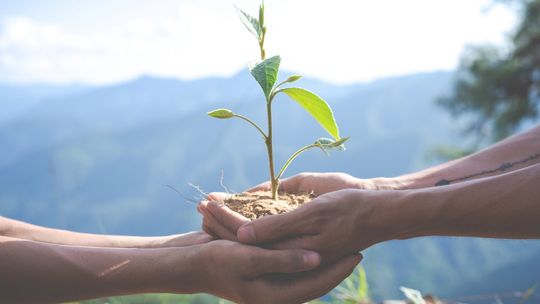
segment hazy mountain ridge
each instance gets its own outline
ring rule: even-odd
[[[267,179],[264,146],[257,133],[240,121],[211,120],[204,114],[213,108],[227,107],[262,122],[264,118],[264,104],[260,90],[245,71],[230,78],[217,78],[183,81],[145,77],[129,82],[101,88],[90,88],[73,94],[69,93],[37,103],[22,116],[15,117],[0,127],[0,147],[7,147],[0,151],[0,214],[50,226],[96,232],[147,234],[174,233],[198,228],[200,220],[193,206],[184,203],[184,199],[164,186],[170,183],[192,198],[197,194],[185,185],[190,181],[208,191],[220,190],[219,177],[223,168],[226,186],[238,191]],[[317,150],[301,156],[286,175],[302,171],[342,171],[364,177],[396,175],[425,166],[425,152],[434,145],[457,140],[456,125],[432,100],[449,89],[452,73],[436,72],[392,78],[365,84],[336,86],[308,78],[299,81],[298,86],[308,88],[326,99],[332,105],[343,135],[352,137],[346,152],[335,152],[328,158]],[[460,281],[475,280],[540,252],[539,242],[523,242],[517,249],[512,242],[467,239],[423,238],[418,240],[394,242],[379,245],[367,251],[365,261],[372,286],[377,295],[386,297],[396,295],[400,284],[440,294],[452,294],[459,290]],[[318,125],[295,104],[281,97],[275,102],[276,156],[280,164],[298,147],[325,135]]]

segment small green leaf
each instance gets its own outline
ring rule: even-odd
[[[334,147],[340,150],[345,150],[345,148],[344,143],[350,139],[350,137],[343,137],[333,143],[333,147]]]
[[[314,144],[325,146],[330,145],[334,142],[333,140],[326,138],[321,138],[317,140],[316,140]]]
[[[259,8],[259,24],[262,29],[264,26],[264,3],[262,2]]]
[[[276,88],[278,88],[283,85],[287,83],[291,83],[296,81],[303,77],[300,75],[292,75],[285,80],[281,82],[277,85],[276,84]]]
[[[291,76],[284,81],[284,83],[290,83],[294,82],[298,80],[303,77],[300,75],[293,75]]]
[[[340,140],[339,130],[332,111],[328,104],[322,98],[307,90],[300,88],[284,88],[277,91],[278,92],[282,92],[286,94],[308,112],[335,140]]]
[[[345,149],[344,143],[351,137],[345,137],[338,140],[334,140],[326,138],[321,138],[317,140],[314,144],[319,146],[324,149],[336,149],[342,151],[346,150]]]
[[[217,109],[207,113],[209,116],[220,119],[226,119],[234,117],[234,113],[231,110],[227,109]]]
[[[277,76],[281,59],[279,55],[271,57],[249,66],[250,72],[255,79],[260,85],[265,95],[268,99],[272,91],[274,85],[277,79]]]
[[[262,35],[262,30],[258,19],[252,16],[235,6],[240,19],[246,28],[260,40],[260,39]]]

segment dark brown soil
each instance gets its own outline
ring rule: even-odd
[[[274,201],[271,197],[271,193],[268,191],[259,191],[255,192],[247,192],[233,195],[224,202],[227,207],[249,219],[253,220],[260,217],[268,215],[274,215],[288,212],[297,208],[303,204],[310,202],[315,196],[314,194],[294,194],[282,193],[278,195],[278,199]]]

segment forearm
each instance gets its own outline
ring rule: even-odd
[[[1,298],[11,303],[39,303],[68,301],[118,295],[148,292],[183,292],[188,293],[197,291],[194,280],[197,251],[198,246],[178,248],[148,249],[121,249],[66,246],[42,243],[5,237],[0,237],[0,287]]]
[[[513,136],[475,154],[427,169],[422,171],[393,178],[381,178],[375,180],[380,189],[416,189],[444,185],[453,184],[506,173],[536,164],[540,162],[540,125],[528,131],[514,136]]]
[[[30,224],[2,217],[0,217],[0,235],[21,239],[65,245],[103,247],[124,248],[156,248],[169,246],[167,244],[176,243],[172,240],[178,239],[179,235],[151,237],[127,236],[108,235],[81,233],[57,229],[53,229]]]
[[[446,236],[468,236],[502,238],[540,238],[540,163],[532,166],[504,174],[443,187],[404,191],[401,199],[394,203],[394,211],[401,233],[397,238],[407,238],[419,236],[437,235]]]

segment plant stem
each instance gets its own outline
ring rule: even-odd
[[[272,129],[272,115],[271,100],[267,100],[267,107],[268,129],[268,133],[265,142],[267,147],[268,159],[269,163],[270,177],[272,197],[273,201],[277,199],[277,195],[279,183],[279,180],[275,178],[274,164],[273,155],[273,147],[272,138],[273,134]]]
[[[254,122],[250,119],[244,116],[238,114],[234,114],[233,116],[241,119],[247,122],[256,128],[260,133],[263,137],[266,142],[267,136],[261,128]]]
[[[264,60],[266,56],[264,46],[266,32],[266,28],[263,24],[262,27],[262,35],[259,41],[260,52],[261,60]]]
[[[310,144],[312,145],[305,146],[300,149],[293,154],[285,163],[282,167],[276,178],[278,180],[279,180],[292,161],[302,153],[312,148],[320,148],[320,145],[316,144]]]
[[[263,38],[260,43],[260,52],[261,60],[264,60],[265,58],[265,51],[263,46],[264,40],[264,38]]]

